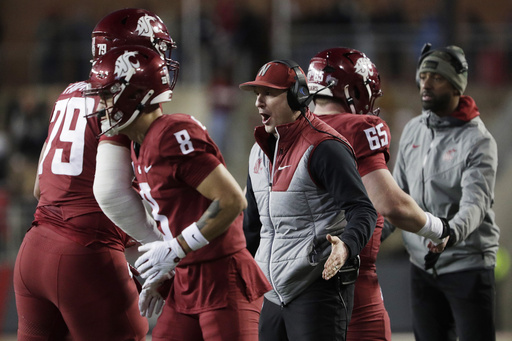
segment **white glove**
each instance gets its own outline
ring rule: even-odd
[[[161,312],[163,306],[165,302],[164,299],[153,286],[143,289],[139,295],[139,308],[140,312],[143,317],[151,318],[154,312],[157,317]]]
[[[146,244],[139,247],[138,250],[145,253],[136,260],[135,265],[141,276],[146,279],[144,285],[144,289],[162,281],[168,273],[173,270],[181,259],[186,255],[176,238],[169,241],[157,241]]]
[[[140,292],[139,299],[139,310],[142,317],[152,318],[153,313],[157,316],[161,313],[163,306],[165,302],[165,297],[162,297],[158,290],[163,283],[173,277],[175,273],[173,269],[170,273],[166,274],[161,282],[155,283],[146,287]]]

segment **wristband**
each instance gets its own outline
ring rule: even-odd
[[[193,251],[197,250],[203,247],[208,244],[209,244],[209,241],[205,238],[204,237],[197,226],[195,222],[183,230],[181,234],[188,245]]]
[[[431,213],[425,212],[427,222],[417,234],[424,237],[431,239],[435,242],[439,243],[441,241],[440,238],[443,233],[443,223],[440,218],[433,216]]]
[[[174,251],[179,258],[182,259],[186,256],[186,254],[181,246],[178,241],[177,238],[173,238],[169,243],[169,247],[170,246],[172,251]]]

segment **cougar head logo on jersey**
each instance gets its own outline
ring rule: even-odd
[[[152,22],[155,22],[156,20],[155,18],[148,15],[145,15],[140,17],[137,23],[137,27],[136,31],[139,36],[145,36],[149,37],[152,41],[154,38],[154,29],[158,30],[158,28],[156,25],[152,25]]]
[[[365,57],[358,59],[354,68],[355,68],[355,72],[361,75],[364,79],[368,79],[371,76],[373,76],[373,70],[372,63],[369,58]]]
[[[129,58],[137,56],[137,52],[129,51],[125,51],[122,55],[118,57],[115,63],[115,69],[114,73],[118,78],[125,76],[128,72],[130,68],[134,68],[136,69],[140,67],[140,62],[137,60],[136,62],[132,62]]]

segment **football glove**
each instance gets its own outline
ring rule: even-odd
[[[153,314],[158,315],[160,314],[163,306],[165,302],[163,297],[159,293],[159,292],[151,287],[146,288],[142,290],[139,296],[139,309],[142,317],[152,318]]]
[[[425,270],[428,270],[434,267],[438,260],[441,254],[442,253],[437,253],[430,251],[425,256],[424,258],[425,262]]]
[[[139,247],[138,250],[145,253],[136,260],[135,265],[141,276],[146,279],[143,289],[162,281],[166,275],[174,269],[181,259],[185,257],[185,253],[175,237],[171,240],[157,241],[146,244]]]
[[[453,246],[455,239],[453,230],[449,227],[448,220],[444,218],[440,218],[443,223],[443,233],[441,237],[443,240],[448,236],[448,240],[443,251],[447,248]],[[427,270],[433,268],[436,264],[442,252],[434,252],[430,251],[424,256],[425,264],[425,269]]]
[[[153,314],[158,315],[161,313],[166,297],[168,293],[168,289],[171,279],[174,275],[174,271],[169,272],[161,282],[155,283],[146,287],[140,292],[139,299],[139,311],[143,317],[151,318]]]

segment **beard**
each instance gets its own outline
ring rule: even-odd
[[[438,96],[432,95],[434,94],[429,94],[431,97],[431,99],[426,101],[422,100],[422,108],[425,110],[429,110],[437,114],[445,111],[449,106],[451,99],[451,98],[450,94],[446,93]]]

